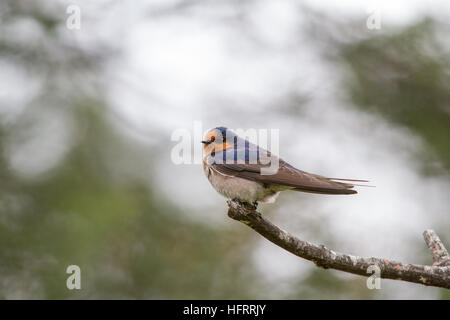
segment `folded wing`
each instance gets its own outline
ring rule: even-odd
[[[316,193],[329,194],[353,194],[358,193],[352,189],[355,185],[351,183],[332,181],[338,179],[329,178],[318,175],[308,173],[295,168],[281,159],[277,158],[279,162],[279,169],[275,174],[269,175],[265,175],[261,174],[261,169],[265,167],[269,167],[271,163],[265,164],[261,164],[258,160],[256,164],[249,161],[248,153],[242,157],[236,149],[232,157],[220,154],[217,154],[222,160],[231,159],[235,161],[221,161],[221,163],[213,163],[212,168],[219,173],[228,176],[234,176],[258,182],[269,185],[281,186],[291,188],[291,190]],[[239,162],[240,157],[243,161]]]

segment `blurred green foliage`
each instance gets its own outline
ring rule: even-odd
[[[245,247],[236,243],[246,240],[249,234],[218,230],[189,220],[160,194],[155,195],[153,183],[144,179],[153,174],[151,146],[142,146],[118,130],[105,103],[101,81],[102,59],[106,59],[111,51],[104,47],[94,54],[69,46],[61,29],[65,22],[38,4],[27,6],[21,1],[9,1],[1,3],[2,11],[9,19],[0,18],[4,24],[15,23],[17,19],[29,19],[43,30],[43,37],[33,45],[21,45],[4,37],[0,43],[0,58],[21,72],[26,70],[31,80],[38,79],[43,88],[25,108],[19,118],[11,120],[4,116],[0,129],[0,174],[1,178],[0,213],[0,298],[227,298],[232,297],[249,298],[252,290],[243,280],[251,281],[253,276],[241,264]],[[62,113],[71,125],[73,134],[68,151],[52,170],[36,178],[24,176],[10,167],[8,150],[19,148],[24,141],[16,136],[32,137],[35,122],[42,121],[42,113],[49,117]],[[79,265],[82,271],[82,290],[69,291],[66,287],[66,267],[73,264]],[[2,105],[7,108],[14,110],[14,106]],[[44,117],[44,125],[49,118]]]
[[[1,107],[3,111],[0,126],[0,298],[38,298],[61,299],[88,298],[154,298],[183,299],[272,298],[270,279],[263,279],[254,266],[251,253],[259,236],[235,223],[232,228],[218,228],[188,219],[186,214],[160,193],[152,177],[157,169],[152,164],[156,155],[152,151],[165,146],[140,144],[118,128],[104,92],[103,64],[118,52],[100,42],[96,48],[83,49],[72,44],[64,27],[64,7],[49,7],[42,2],[7,0],[0,3],[0,21],[3,30],[10,30],[0,36],[0,61],[27,75],[26,87],[33,81],[39,81],[40,89],[15,117],[10,115],[16,113],[14,102],[3,101]],[[448,53],[433,36],[435,26],[430,20],[393,35],[376,37],[342,45],[341,56],[352,71],[348,90],[356,105],[379,113],[396,123],[410,127],[433,148],[448,169],[450,162],[450,152],[446,140],[449,135],[450,86],[448,64]],[[11,167],[11,150],[20,149],[35,132],[37,124],[46,126],[53,114],[66,120],[72,134],[67,142],[68,149],[51,169],[32,178]],[[374,298],[376,293],[365,288],[363,278],[342,278],[336,273],[313,267],[307,276],[295,283],[293,290],[281,293],[280,298]],[[80,265],[82,272],[82,291],[69,291],[66,287],[66,267],[73,264]],[[36,41],[22,43],[14,38],[13,29],[25,21],[32,24],[40,36]]]

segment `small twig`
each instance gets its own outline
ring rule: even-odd
[[[431,252],[433,259],[433,266],[450,266],[450,258],[449,254],[438,236],[433,230],[424,230],[423,236],[427,245]]]
[[[380,278],[401,280],[425,285],[450,289],[450,266],[441,266],[448,254],[442,243],[434,232],[428,230],[424,234],[428,245],[433,253],[433,258],[437,261],[439,265],[427,266],[428,265],[406,264],[390,260],[377,258],[366,258],[340,253],[329,249],[322,245],[320,246],[301,240],[276,226],[266,219],[257,211],[255,206],[236,202],[237,201],[228,201],[229,208],[228,215],[232,218],[246,224],[271,242],[300,257],[314,262],[318,266],[325,268],[330,268],[367,277],[371,275],[368,271],[370,266],[377,265],[381,271]]]

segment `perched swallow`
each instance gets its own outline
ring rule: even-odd
[[[256,205],[258,201],[268,203],[274,202],[280,191],[288,190],[326,194],[353,194],[358,193],[353,189],[356,184],[351,182],[368,182],[364,180],[329,178],[299,170],[280,158],[273,155],[268,151],[240,137],[232,131],[224,127],[217,127],[206,132],[203,142],[204,146],[203,170],[211,184],[218,192],[227,198]],[[274,162],[277,164],[275,172],[271,174],[266,172],[273,166]],[[345,181],[347,182],[339,182],[334,180]]]

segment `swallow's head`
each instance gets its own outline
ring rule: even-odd
[[[204,145],[205,155],[209,155],[214,152],[225,150],[234,146],[234,137],[237,135],[232,131],[224,127],[217,127],[207,131],[204,136],[203,140],[201,141]]]

